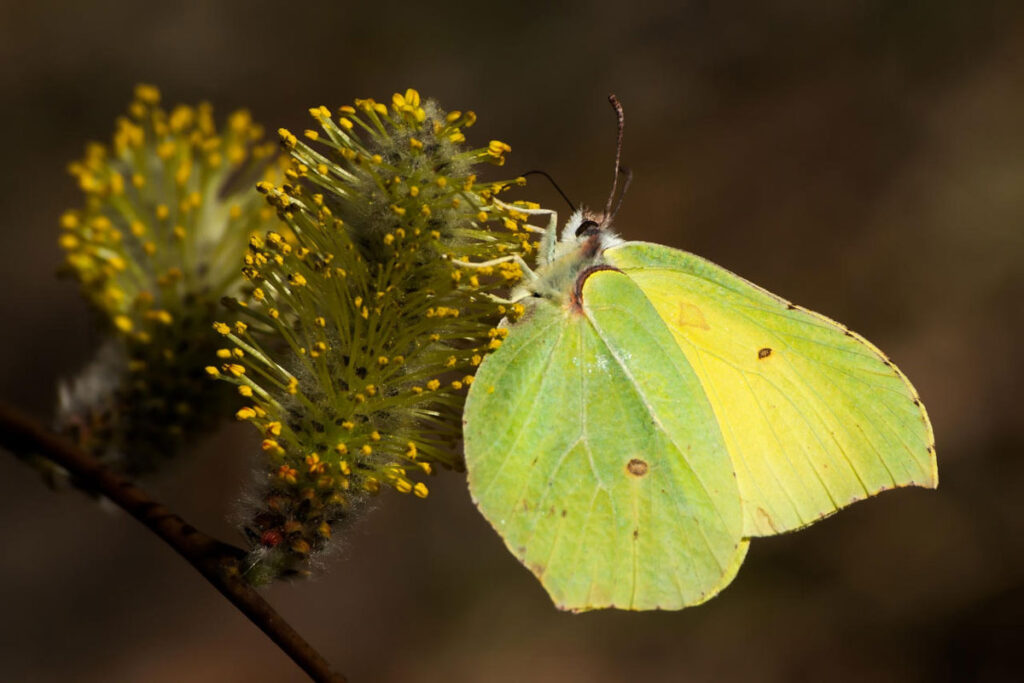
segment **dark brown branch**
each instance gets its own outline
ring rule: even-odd
[[[12,407],[0,403],[0,446],[20,456],[39,455],[66,469],[80,487],[108,498],[161,538],[185,559],[315,681],[344,682],[346,678],[331,670],[329,663],[287,623],[239,573],[239,562],[245,552],[200,532],[161,504],[156,502],[128,479],[108,469],[96,459],[46,430],[33,420]]]

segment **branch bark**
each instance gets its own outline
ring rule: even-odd
[[[162,539],[198,571],[224,596],[314,680],[319,682],[344,683],[345,677],[331,670],[329,663],[284,620],[240,574],[239,562],[245,554],[243,550],[220,541],[198,530],[163,505],[155,501],[131,481],[107,468],[98,460],[40,426],[37,422],[11,406],[0,403],[0,446],[22,456],[39,455],[66,469],[80,487],[108,498]]]

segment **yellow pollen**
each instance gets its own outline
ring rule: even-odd
[[[154,320],[164,325],[169,325],[174,321],[172,316],[167,310],[156,310],[147,312],[146,317]]]

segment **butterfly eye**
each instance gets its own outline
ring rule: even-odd
[[[578,237],[596,233],[598,229],[598,223],[592,220],[584,220],[574,233]]]

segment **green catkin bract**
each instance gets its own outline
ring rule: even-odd
[[[248,244],[249,234],[262,233],[278,220],[253,187],[256,180],[280,178],[279,157],[275,144],[262,142],[263,130],[246,111],[235,111],[218,130],[209,104],[162,109],[157,88],[140,84],[126,114],[117,120],[112,145],[89,144],[84,157],[68,166],[84,195],[83,207],[63,213],[59,243],[67,256],[63,270],[78,280],[108,338],[93,362],[61,390],[59,428],[86,450],[129,475],[148,472],[179,450],[186,440],[216,423],[238,399],[225,387],[208,381],[203,368],[221,340],[210,326],[221,315],[219,299],[238,292],[243,281],[237,265]]]
[[[283,129],[278,132],[293,162],[282,185],[259,185],[288,228],[251,239],[243,270],[252,287],[244,300],[226,302],[242,319],[216,325],[227,343],[208,372],[232,383],[252,402],[236,413],[263,433],[264,469],[241,524],[253,547],[246,576],[255,583],[309,572],[311,558],[325,547],[335,525],[382,487],[426,498],[426,478],[438,466],[459,466],[457,450],[465,392],[481,359],[500,344],[504,331],[495,327],[503,316],[515,318],[523,308],[503,305],[492,298],[523,277],[520,267],[510,260],[482,267],[460,266],[531,253],[536,247],[522,213],[494,201],[494,195],[510,183],[480,183],[473,170],[482,162],[501,164],[509,147],[497,140],[477,150],[466,146],[463,130],[475,121],[473,112],[444,112],[412,90],[393,96],[391,106],[362,99],[333,113],[324,106],[309,110],[320,129],[306,131],[302,139]]]

